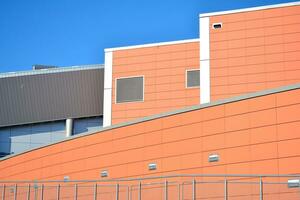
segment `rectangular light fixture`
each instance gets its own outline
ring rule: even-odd
[[[106,170],[101,171],[101,175],[100,173],[101,177],[108,177],[108,171]]]
[[[63,182],[66,182],[70,180],[70,177],[68,176],[64,176],[63,180],[65,181]]]
[[[296,188],[300,187],[300,180],[298,179],[290,179],[292,180],[288,180],[288,188]]]
[[[148,169],[151,170],[156,170],[157,168],[157,164],[155,163],[151,163],[148,165]]]
[[[219,160],[219,155],[217,154],[211,154],[210,156],[209,154],[208,161],[211,162],[218,162]]]

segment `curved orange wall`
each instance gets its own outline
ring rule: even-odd
[[[113,68],[112,105],[112,124],[116,124],[121,122],[128,121],[138,118],[193,105],[198,105],[200,102],[200,93],[199,88],[186,88],[185,78],[187,69],[199,69],[199,42],[190,42],[186,43],[167,45],[160,45],[152,47],[148,47],[114,51],[113,54]],[[135,76],[144,75],[145,86],[144,89],[144,102],[133,102],[117,104],[115,102],[115,82],[116,78]]]
[[[210,17],[210,25],[214,23],[222,22],[223,25],[221,29],[213,29],[210,27],[210,42],[211,86],[211,99],[212,101],[251,92],[297,83],[300,81],[300,6],[285,7],[277,8],[230,14]]]
[[[99,179],[101,170],[105,169],[109,170],[109,178],[118,178],[151,175],[189,173],[220,174],[224,173],[233,174],[279,174],[300,173],[300,136],[299,132],[300,128],[300,89],[279,93],[201,109],[109,130],[63,142],[32,151],[4,160],[0,162],[0,180],[32,179],[57,179],[62,180],[64,176],[68,176],[72,179]],[[221,161],[213,163],[208,163],[208,156],[212,153],[218,153]],[[155,171],[148,171],[148,164],[152,162],[156,162],[159,168]]]

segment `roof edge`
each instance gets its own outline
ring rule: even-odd
[[[99,69],[104,69],[104,64],[94,64],[92,65],[84,65],[72,66],[53,68],[46,69],[32,70],[20,71],[12,72],[8,72],[0,73],[0,78],[4,78],[21,76],[30,75],[47,74],[58,73],[76,71],[88,70]]]
[[[15,154],[1,158],[0,157],[0,162],[32,151],[50,146],[61,143],[67,141],[72,140],[83,137],[107,131],[114,129],[132,125],[144,122],[174,115],[193,111],[221,105],[249,99],[273,94],[293,90],[300,89],[300,83],[290,85],[277,88],[273,89],[270,89],[252,93],[250,93],[238,96],[225,99],[219,100],[212,102],[194,106],[189,107],[171,111],[146,117],[141,118],[127,122],[125,122],[107,127],[102,128],[101,130],[85,133],[78,135],[73,136],[54,143],[48,144],[44,146],[39,147]]]
[[[120,50],[134,49],[138,48],[142,48],[158,46],[169,45],[178,44],[194,42],[199,42],[200,40],[200,38],[195,38],[193,39],[189,39],[173,41],[164,42],[152,43],[137,45],[126,46],[122,47],[108,48],[104,49],[105,52],[110,52]]]
[[[284,7],[295,6],[300,5],[300,1],[295,1],[297,2],[282,3],[278,4],[274,4],[262,6],[252,7],[248,8],[236,9],[232,10],[222,11],[207,13],[199,14],[199,16],[200,18],[213,16],[222,15],[237,13],[244,12],[248,12],[252,11],[268,9]]]

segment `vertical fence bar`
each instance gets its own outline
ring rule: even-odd
[[[129,186],[127,186],[127,200],[128,200],[130,199],[129,194],[129,190],[130,192]]]
[[[75,184],[74,191],[74,200],[77,200],[78,192],[78,186],[79,185]]]
[[[184,181],[182,184],[182,200],[184,200]]]
[[[178,200],[180,200],[180,194],[181,196],[180,192],[181,186],[180,188],[180,183],[178,183]]]
[[[2,200],[5,200],[5,195],[6,185],[4,183],[3,185],[2,198]]]
[[[34,183],[33,189],[34,195],[34,199],[37,199],[38,191],[37,193],[38,187],[37,183]]]
[[[165,180],[165,192],[164,199],[167,200],[168,200],[168,182],[169,181]]]
[[[16,183],[15,185],[14,192],[14,200],[17,200],[17,191],[18,187]]]
[[[97,192],[98,188],[97,183],[95,183],[94,188],[94,200],[97,200]]]
[[[192,200],[196,200],[196,180],[194,179],[192,183]]]
[[[59,200],[60,198],[60,184],[58,184],[57,187],[57,198],[55,199]]]
[[[142,184],[143,183],[139,182],[138,196],[138,200],[142,200]]]
[[[28,184],[27,198],[27,200],[30,200],[30,184]]]
[[[119,184],[117,182],[116,187],[116,200],[119,200]]]
[[[260,177],[259,188],[260,192],[259,196],[260,194],[259,199],[262,200],[263,200],[263,184],[262,177]]]
[[[228,200],[228,182],[226,178],[225,177],[224,184],[224,200]]]
[[[41,200],[43,200],[44,196],[44,184],[42,184],[41,187]]]

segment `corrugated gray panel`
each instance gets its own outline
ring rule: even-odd
[[[196,87],[200,86],[200,70],[190,70],[192,71],[187,71],[187,87]]]
[[[57,120],[69,118],[77,118],[95,116],[99,116],[103,114],[103,105],[104,71],[103,67],[98,69],[91,69],[75,71],[71,71],[55,73],[30,75],[0,78],[0,127],[23,124],[40,122]]]
[[[144,79],[142,76],[140,77],[123,78],[117,79],[117,88],[116,101],[117,103],[130,102],[137,101],[141,101],[143,100],[144,92],[144,87],[143,83]]]

